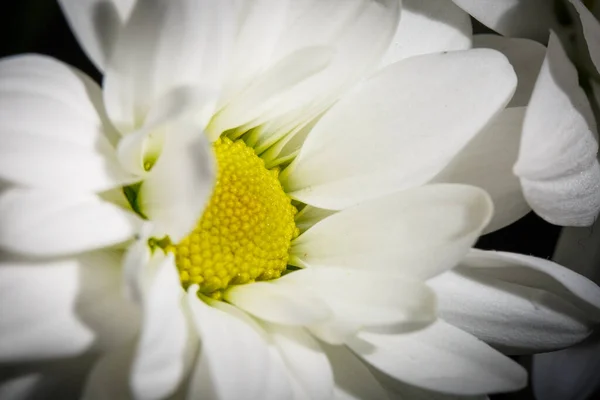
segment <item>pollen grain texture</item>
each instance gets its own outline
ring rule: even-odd
[[[278,278],[286,268],[291,240],[298,236],[298,229],[295,224],[294,217],[297,211],[290,199],[284,192],[278,179],[278,170],[269,170],[265,168],[263,160],[256,155],[253,150],[240,140],[233,142],[227,138],[220,138],[213,145],[218,167],[217,180],[212,197],[194,231],[179,243],[168,245],[165,250],[175,255],[182,285],[186,288],[193,284],[198,284],[202,293],[218,299],[228,286]]]

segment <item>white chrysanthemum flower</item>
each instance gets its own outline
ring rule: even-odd
[[[104,73],[103,90],[83,74],[55,60],[35,55],[14,57],[0,62],[0,178],[11,183],[0,198],[0,246],[12,254],[3,258],[0,273],[1,303],[12,305],[0,317],[0,362],[7,363],[57,360],[66,371],[94,361],[83,388],[84,398],[342,398],[431,397],[429,390],[458,395],[471,395],[519,389],[526,383],[526,371],[505,355],[561,348],[583,339],[600,316],[600,290],[588,280],[549,261],[513,254],[468,250],[492,218],[491,198],[481,189],[447,182],[471,182],[474,167],[505,142],[486,139],[500,128],[492,123],[510,101],[516,86],[515,73],[505,57],[493,50],[472,49],[469,17],[449,1],[406,2],[401,19],[398,0],[246,0],[172,0],[106,1],[61,1],[71,24],[88,55]],[[520,217],[524,202],[521,192],[509,195],[499,187],[494,197],[519,204],[493,217],[494,229]],[[25,370],[0,389],[8,395],[27,394],[40,383]],[[506,158],[498,157],[489,169],[489,180],[509,181],[512,151]],[[38,369],[32,371],[48,380],[59,379],[63,371]]]
[[[558,262],[588,277],[597,283],[600,277],[600,259],[598,211],[600,207],[600,165],[598,159],[597,131],[592,113],[599,119],[600,86],[598,82],[600,67],[600,1],[565,0],[561,1],[511,0],[488,2],[465,0],[454,0],[487,26],[508,37],[481,35],[473,41],[484,47],[495,48],[505,53],[516,69],[529,69],[533,74],[538,72],[530,67],[541,63],[533,60],[543,58],[543,46],[528,39],[533,39],[548,44],[548,55],[536,84],[536,92],[527,111],[529,121],[523,129],[520,160],[515,170],[521,177],[528,201],[539,215],[551,222],[561,225],[587,226],[595,223],[591,228],[567,228],[563,230],[553,258]],[[597,332],[582,343],[564,350],[534,356],[532,362],[532,388],[537,398],[552,400],[597,398],[600,381],[598,365],[600,350],[600,336]],[[578,85],[585,89],[591,103],[597,105],[592,109]],[[566,60],[566,54],[573,62],[573,66]]]
[[[519,157],[514,169],[527,202],[535,212],[550,223],[566,226],[591,226],[600,213],[600,162],[598,158],[598,133],[592,110],[580,83],[596,98],[600,98],[600,87],[596,82],[600,69],[600,25],[581,0],[546,1],[542,0],[501,0],[497,1],[453,0],[485,25],[505,36],[475,35],[474,47],[492,48],[503,52],[515,67],[520,81],[523,81],[521,93],[517,92],[507,110],[498,117],[498,124],[509,126],[513,120],[513,127],[506,129],[515,133],[516,143],[520,143]],[[567,53],[583,73],[579,78],[574,65],[567,58]],[[518,119],[513,116],[521,113],[522,127],[514,128]],[[549,45],[544,60],[544,46],[530,39]],[[557,9],[563,12],[562,22],[558,17]]]

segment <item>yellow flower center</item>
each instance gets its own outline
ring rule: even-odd
[[[186,288],[193,284],[198,284],[202,293],[218,298],[223,290],[230,285],[249,283],[258,280],[268,280],[280,277],[286,268],[291,240],[299,234],[293,218],[297,212],[290,199],[284,192],[278,179],[279,170],[269,170],[265,168],[263,160],[241,140],[233,142],[227,138],[221,138],[213,144],[218,166],[217,182],[211,199],[194,231],[179,243],[168,245],[165,250],[175,255],[182,285]]]

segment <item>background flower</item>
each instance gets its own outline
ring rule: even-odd
[[[488,27],[505,36],[533,39],[545,44],[549,42],[556,47],[559,40],[579,72],[579,81],[564,82],[560,85],[575,88],[579,83],[585,91],[592,107],[580,107],[585,104],[580,95],[567,98],[589,122],[593,111],[598,121],[598,84],[600,60],[600,24],[598,20],[600,5],[598,1],[582,1],[578,0],[550,1],[525,0],[492,2],[486,1],[455,0],[455,2]],[[533,365],[533,386],[538,399],[582,399],[597,396],[598,390],[597,360],[599,341],[597,332],[582,344],[566,350],[534,356]],[[600,271],[600,260],[598,256],[597,222],[590,228],[568,228],[564,230],[554,256],[557,261],[597,281]],[[581,145],[588,146],[588,171],[583,173],[580,166],[570,170],[580,172],[573,175],[571,186],[587,185],[587,193],[593,193],[598,189],[588,179],[598,168],[593,164],[597,157],[597,134],[580,136],[586,129],[580,129],[567,134],[560,130],[566,151]],[[566,70],[556,65],[550,70],[559,84]],[[557,221],[569,225],[579,220],[586,219],[584,215],[575,213],[565,220]],[[596,195],[583,200],[587,202],[597,202],[600,197]],[[597,214],[590,214],[591,221],[597,221]],[[558,97],[547,95],[548,100],[555,101]],[[563,200],[563,205],[569,207],[573,205]],[[554,64],[559,63],[555,53]],[[540,188],[542,193],[550,188]],[[554,32],[549,36],[549,29]]]

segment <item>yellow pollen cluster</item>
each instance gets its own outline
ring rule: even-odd
[[[175,255],[182,285],[187,288],[190,284],[198,284],[202,293],[218,298],[222,290],[231,285],[248,283],[257,280],[267,280],[278,278],[287,267],[289,244],[299,233],[293,218],[297,212],[290,199],[284,192],[278,179],[278,170],[266,170],[263,161],[241,140],[234,142],[226,138],[221,138],[213,144],[218,166],[217,182],[211,199],[194,231],[179,243],[168,245],[165,250]]]

